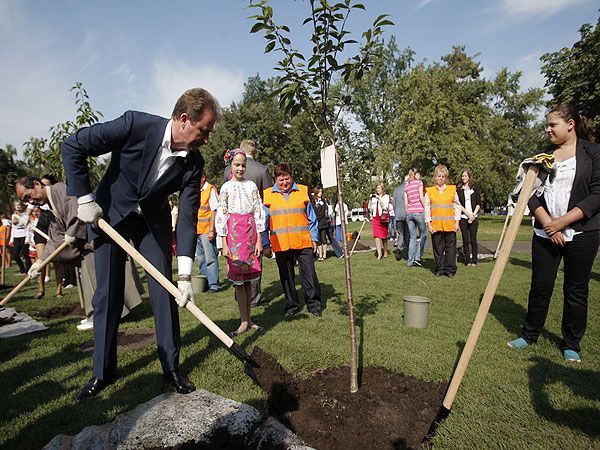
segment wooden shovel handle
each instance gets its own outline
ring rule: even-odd
[[[28,283],[31,278],[32,277],[26,276],[8,295],[4,297],[4,299],[0,302],[0,306],[2,306],[8,302],[20,289]],[[63,242],[60,246],[51,253],[46,259],[41,262],[40,269],[42,269],[48,264],[61,252],[70,244]],[[44,276],[41,273],[40,276]]]
[[[171,282],[159,271],[140,253],[109,224],[103,219],[98,220],[98,226],[141,266],[164,288],[172,295],[176,298],[180,298],[181,294],[175,285]],[[233,345],[234,341],[222,330],[192,302],[188,302],[185,307],[225,345],[229,348]]]
[[[48,235],[36,227],[32,225],[31,224],[29,228],[36,233],[47,240],[49,240],[50,239]]]
[[[528,170],[509,226],[504,240],[501,246],[498,259],[496,261],[469,335],[443,401],[443,406],[449,411],[473,353],[476,344],[488,313],[502,275],[506,265],[520,226],[526,206],[532,192],[537,175],[539,171],[539,167],[531,165]]]
[[[360,229],[354,242],[351,250],[349,256],[351,256],[352,255],[357,243],[358,243],[359,238],[364,227],[366,222],[366,221],[367,220],[363,221]]]

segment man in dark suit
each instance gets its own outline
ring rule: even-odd
[[[240,144],[240,150],[246,154],[247,162],[246,171],[244,177],[248,180],[252,181],[256,184],[262,200],[263,198],[263,190],[273,187],[274,181],[267,167],[254,159],[256,154],[256,146],[254,140],[243,140]],[[262,300],[261,287],[261,277],[256,280],[251,281],[251,307],[257,307]],[[231,170],[228,164],[224,171],[224,182],[229,179]],[[261,264],[262,267],[262,259]]]
[[[182,307],[195,296],[191,286],[191,269],[196,246],[196,228],[201,176],[204,161],[198,150],[199,146],[207,143],[215,124],[221,117],[220,107],[215,98],[203,88],[189,89],[178,99],[170,120],[141,112],[129,111],[113,121],[97,124],[81,129],[64,141],[61,147],[69,194],[78,197],[78,218],[91,225],[95,248],[97,289],[92,300],[94,312],[94,337],[93,376],[78,395],[77,401],[94,396],[116,380],[117,356],[117,333],[123,302],[126,253],[96,226],[101,216],[137,248],[162,274],[171,280],[171,219],[168,196],[179,190],[179,213],[177,226],[178,288],[182,294],[176,305],[173,297],[151,277],[147,276],[151,304],[155,318],[158,353],[164,375],[163,381],[180,393],[188,393],[195,390],[195,386],[179,372],[180,331],[177,304]],[[111,153],[111,161],[94,195],[90,186],[87,157]]]

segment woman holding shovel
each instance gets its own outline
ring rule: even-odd
[[[572,105],[560,105],[547,115],[547,133],[552,144],[545,152],[554,154],[554,173],[545,181],[543,194],[530,198],[528,205],[534,217],[534,234],[532,244],[532,275],[526,319],[520,337],[508,343],[511,348],[524,348],[536,342],[544,325],[560,261],[564,258],[564,281],[563,288],[564,302],[562,324],[563,339],[560,345],[565,361],[581,362],[580,343],[585,331],[587,319],[588,288],[592,266],[600,244],[600,146],[587,140],[592,138],[584,119]]]
[[[228,277],[235,287],[237,300],[241,318],[241,322],[238,328],[228,334],[232,338],[245,332],[250,328],[258,332],[262,332],[263,328],[253,322],[250,317],[251,287],[251,281],[259,278],[262,272],[259,257],[262,251],[262,241],[258,235],[265,230],[265,214],[262,207],[261,198],[255,183],[244,178],[246,170],[246,154],[238,149],[228,150],[225,156],[225,164],[231,166],[232,178],[222,185],[220,193],[220,201],[215,220],[215,226],[218,236],[222,238],[223,250],[223,256],[227,258],[228,270]]]

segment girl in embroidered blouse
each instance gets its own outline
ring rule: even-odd
[[[580,343],[586,330],[589,287],[592,268],[600,243],[600,146],[592,142],[593,138],[584,119],[573,105],[562,105],[550,111],[546,118],[548,136],[552,144],[545,152],[554,154],[554,174],[544,181],[544,191],[539,197],[535,195],[530,198],[528,206],[535,219],[532,246],[532,273],[526,318],[520,336],[507,344],[513,348],[524,348],[536,343],[544,326],[560,262],[564,259],[563,312],[561,329],[563,337],[560,348],[566,361],[581,362]]]
[[[265,228],[265,215],[258,189],[254,182],[245,179],[244,175],[246,171],[246,155],[237,149],[227,151],[225,158],[226,165],[230,164],[232,176],[221,188],[220,195],[220,201],[215,220],[215,227],[218,235],[222,240],[223,256],[227,259],[229,280],[234,284],[241,318],[241,323],[235,331],[229,333],[230,338],[246,332],[249,328],[261,333],[264,329],[253,322],[250,315],[251,289],[251,281],[259,278],[261,274],[261,269],[259,257],[262,251],[262,242],[259,235]]]

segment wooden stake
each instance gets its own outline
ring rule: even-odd
[[[450,410],[461,382],[470,360],[484,324],[499,283],[507,262],[521,223],[523,215],[532,191],[540,167],[531,165],[528,169],[509,227],[498,258],[495,264],[469,335],[443,401],[443,406],[448,410]]]
[[[80,267],[75,267],[76,282],[77,284],[78,293],[81,309],[85,310],[84,300],[83,295],[83,291],[81,281]]]
[[[2,306],[8,302],[17,292],[31,280],[31,277],[27,276],[0,302],[0,306]],[[42,261],[40,267],[40,273],[43,268],[49,263],[61,252],[70,244],[63,242],[59,247],[52,252],[46,259]],[[39,276],[44,276],[41,272]]]
[[[498,257],[505,233],[509,221],[510,215],[508,209],[507,210],[507,215],[505,219],[503,227],[497,247],[494,256],[494,260]]]
[[[352,248],[350,252],[350,255],[351,257],[357,244],[363,229],[367,221],[365,219],[362,223],[361,227],[353,244]]]
[[[2,254],[1,266],[0,285],[4,286],[5,280],[5,263],[6,247],[8,235],[8,227],[5,226],[3,231],[4,235],[3,237]]]

